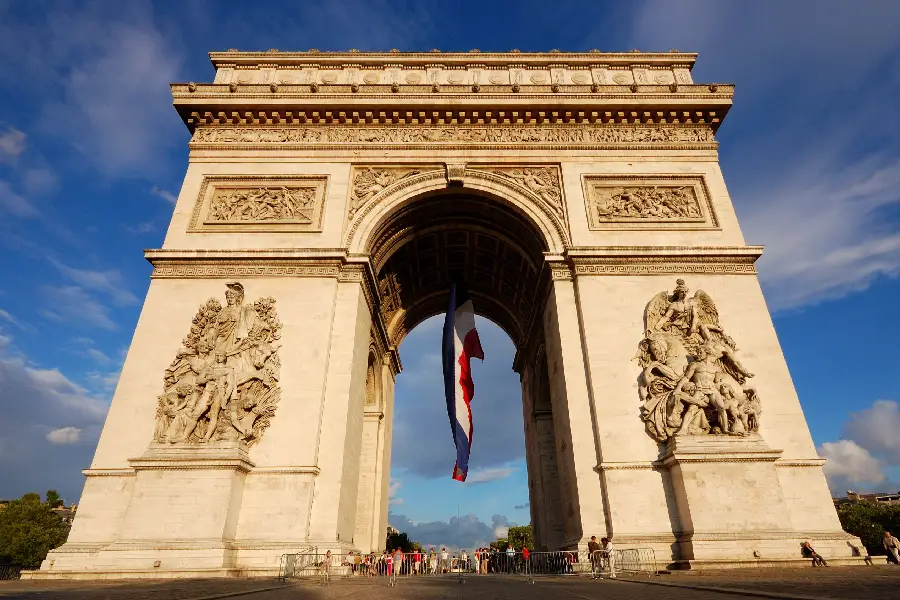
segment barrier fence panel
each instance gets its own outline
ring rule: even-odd
[[[374,553],[367,555],[352,553],[342,556],[336,553],[330,554],[313,549],[304,553],[282,555],[278,580],[305,578],[319,579],[326,582],[333,578],[357,577],[388,578],[392,584],[395,579],[449,576],[511,576],[526,577],[584,575],[594,578],[615,577],[617,573],[656,573],[655,553],[649,548],[590,552],[585,551],[511,552],[434,553],[407,553],[397,562],[392,555]]]

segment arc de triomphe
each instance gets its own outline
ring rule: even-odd
[[[67,543],[51,553],[35,577],[174,577],[273,573],[280,555],[316,546],[340,552],[382,549],[387,521],[394,383],[401,369],[400,342],[417,323],[444,310],[450,277],[465,277],[478,312],[504,328],[517,348],[514,368],[521,377],[532,521],[537,549],[584,547],[590,535],[612,536],[619,548],[652,547],[661,561],[690,567],[773,564],[799,559],[799,542],[809,539],[824,556],[850,560],[856,540],[842,531],[753,266],[763,249],[745,243],[719,167],[715,135],[732,102],[732,85],[696,84],[690,74],[696,55],[683,53],[349,53],[214,52],[215,82],[172,85],[174,105],[192,134],[188,168],[162,248],[145,252],[155,269]]]

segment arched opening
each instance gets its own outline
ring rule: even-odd
[[[528,494],[509,507],[519,525],[531,522],[536,548],[557,549],[571,536],[559,490],[564,484],[556,454],[567,451],[567,445],[557,445],[559,423],[554,424],[542,318],[552,281],[544,260],[553,243],[527,213],[513,203],[466,187],[427,191],[384,212],[379,222],[373,225],[365,247],[376,277],[381,317],[390,346],[399,348],[411,330],[420,324],[431,339],[431,356],[440,357],[441,327],[451,281],[464,281],[472,297],[480,329],[493,338],[507,338],[504,365],[489,355],[490,368],[475,367],[476,383],[475,428],[470,472],[488,478],[516,470],[506,453],[479,457],[479,427],[486,433],[505,426],[519,430],[509,443],[519,445],[518,457],[525,467],[521,484]],[[430,412],[429,430],[450,440],[440,381],[440,363],[423,367],[421,358],[430,354],[417,343],[409,365],[423,372],[401,376],[396,382],[401,395],[409,393],[404,376],[417,383],[421,377],[435,378],[435,385],[421,401],[435,404],[439,410]],[[506,423],[498,423],[498,410],[478,410],[491,405],[483,395],[492,393],[519,399],[524,421],[505,417]],[[449,478],[453,457],[451,445],[445,461],[422,471]],[[398,419],[391,410],[409,410],[408,398],[395,406],[393,386],[385,415]],[[497,392],[493,373],[502,371],[506,377],[503,392]],[[402,452],[415,451],[404,439],[393,447]],[[502,529],[504,523],[481,521],[492,530]],[[428,539],[419,541],[448,544],[451,540]],[[400,464],[416,463],[404,455]],[[491,444],[483,444],[485,451],[491,452]],[[480,527],[470,519],[466,526]],[[404,343],[400,359],[408,349]]]
[[[451,189],[426,194],[391,214],[374,233],[369,249],[377,276],[382,315],[392,344],[398,345],[411,328],[431,316],[445,312],[449,283],[454,279],[466,282],[478,313],[492,320],[507,332],[519,350],[526,344],[534,326],[534,321],[549,279],[543,265],[547,244],[529,220],[514,209],[495,200]]]

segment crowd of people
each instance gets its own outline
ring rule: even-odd
[[[400,548],[386,550],[380,553],[372,552],[368,554],[349,552],[342,563],[353,576],[370,577],[384,576],[388,577],[459,573],[486,574],[524,574],[528,573],[569,574],[575,573],[579,555],[574,551],[561,551],[533,553],[527,546],[517,551],[511,545],[503,550],[493,547],[478,547],[470,554],[464,549],[458,553],[450,552],[444,546],[439,551],[434,547],[403,552]],[[615,577],[612,542],[607,538],[602,538],[602,545],[597,543],[595,536],[588,546],[591,572],[599,574],[601,570]]]

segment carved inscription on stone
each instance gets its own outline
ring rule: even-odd
[[[589,175],[584,177],[584,187],[589,226],[592,229],[636,228],[708,228],[717,226],[717,220],[702,178],[695,176],[609,176]]]
[[[348,218],[353,219],[359,209],[389,186],[404,178],[421,173],[421,169],[390,167],[364,167],[362,168],[354,168],[352,179]]]
[[[494,173],[506,177],[540,198],[559,218],[565,219],[565,211],[562,198],[562,189],[558,169],[554,167],[524,167],[522,168],[502,168],[490,169]]]
[[[737,358],[738,346],[719,323],[719,315],[713,300],[700,289],[691,298],[685,280],[678,279],[672,295],[663,290],[648,303],[645,313],[645,337],[640,343],[636,358],[643,369],[638,383],[642,417],[649,435],[661,443],[677,435],[747,435],[758,432],[761,412],[760,399],[754,387],[747,385],[747,379],[754,377]]]
[[[712,129],[707,125],[684,125],[680,126],[662,125],[645,126],[629,125],[556,125],[551,127],[537,126],[388,126],[374,127],[352,126],[272,127],[241,127],[209,126],[199,127],[195,130],[191,143],[194,148],[205,144],[222,145],[294,145],[347,144],[352,145],[389,144],[436,144],[462,146],[496,145],[500,144],[613,146],[622,145],[711,145],[715,143]]]
[[[244,287],[239,283],[229,283],[225,292],[226,302],[225,307],[214,297],[201,306],[193,320],[189,332],[171,365],[164,371],[163,394],[159,396],[153,441],[157,443],[205,444],[220,441],[243,441],[250,445],[256,444],[269,426],[281,397],[281,391],[278,383],[280,367],[278,353],[281,324],[277,316],[274,298],[260,298],[255,303],[244,304]]]
[[[188,230],[192,232],[253,231],[320,231],[327,177],[283,176],[263,178],[240,176],[207,177],[203,182]]]

